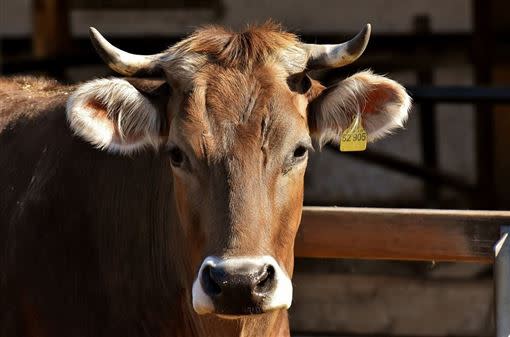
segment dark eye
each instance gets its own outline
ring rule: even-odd
[[[292,170],[292,168],[301,163],[307,158],[308,151],[311,147],[306,145],[306,143],[302,143],[297,145],[291,153],[290,152],[284,164],[283,173],[285,174],[291,170]]]
[[[176,167],[180,167],[183,164],[185,157],[184,153],[178,147],[174,147],[169,150],[169,154],[171,161],[172,165]]]
[[[303,157],[307,154],[308,150],[305,146],[299,145],[294,151],[293,155],[295,159],[299,159]]]
[[[290,76],[287,79],[287,83],[290,89],[295,92],[302,94],[306,94],[312,85],[312,84],[311,80],[306,73],[299,73]]]

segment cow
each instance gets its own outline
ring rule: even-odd
[[[371,142],[403,125],[411,104],[405,89],[395,81],[366,70],[324,85],[310,75],[313,70],[325,71],[352,63],[365,51],[370,35],[370,24],[348,42],[334,45],[305,44],[275,23],[267,23],[236,32],[217,26],[203,27],[165,51],[152,55],[137,55],[120,50],[108,42],[96,29],[90,28],[91,41],[106,64],[123,77],[102,78],[75,85],[62,85],[52,80],[30,77],[1,78],[0,82],[0,336],[48,337],[115,336],[290,336],[287,311],[292,301],[293,247],[302,212],[304,175],[309,151],[337,139],[358,115]]]

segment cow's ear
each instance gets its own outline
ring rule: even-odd
[[[137,79],[130,78],[124,79],[117,79],[100,79],[84,83],[78,87],[68,100],[67,105],[67,117],[71,127],[76,134],[97,147],[112,152],[124,154],[130,154],[148,147],[158,148],[163,138],[162,131],[166,130],[166,107],[170,93],[170,89],[165,81],[159,80]]]
[[[321,146],[330,141],[338,141],[340,133],[350,126],[357,113],[361,114],[363,125],[368,135],[368,140],[371,141],[381,137],[397,127],[401,127],[407,118],[411,104],[411,100],[405,89],[398,83],[383,76],[373,74],[368,71],[364,71],[347,78],[332,86],[325,89],[311,101],[308,107],[308,117],[311,136],[318,140]]]

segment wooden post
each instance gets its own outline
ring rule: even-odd
[[[478,103],[476,106],[476,116],[475,121],[476,141],[477,177],[478,191],[476,201],[474,207],[484,209],[492,209],[497,208],[494,196],[494,181],[493,177],[494,173],[494,120],[492,103]],[[473,40],[473,54],[474,60],[475,80],[477,85],[490,85],[492,81],[492,63],[493,57],[492,52],[494,49],[495,43],[492,19],[493,7],[494,0],[473,0],[473,21],[474,25]]]
[[[436,113],[435,104],[431,102],[423,102],[419,104],[420,109],[419,113],[420,125],[420,134],[422,153],[422,161],[425,168],[432,170],[437,170],[438,166],[436,120]],[[428,208],[436,208],[439,203],[439,189],[437,185],[428,181],[424,181],[425,203]],[[425,36],[431,34],[430,21],[430,17],[423,15],[419,15],[414,18],[415,32],[418,36]],[[434,81],[433,74],[433,68],[422,68],[417,73],[418,85],[432,85]],[[416,51],[418,55],[424,53],[430,52],[419,45]]]
[[[510,204],[510,174],[510,158],[507,151],[510,147],[510,104],[504,105],[496,105],[494,109],[494,128],[495,136],[494,155],[496,159],[494,166],[494,178],[497,182],[494,193],[498,202],[497,209],[507,209]],[[497,35],[498,47],[493,52],[496,64],[493,68],[493,82],[498,86],[510,86],[510,59],[503,50],[507,44],[500,39],[509,35],[510,31],[510,23],[507,15],[510,10],[510,3],[506,0],[499,0],[495,2],[493,16],[494,28]]]
[[[44,58],[64,54],[68,51],[70,44],[70,36],[69,19],[68,4],[66,0],[33,0],[33,32],[32,38],[33,54],[37,57]]]

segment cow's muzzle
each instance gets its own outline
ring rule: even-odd
[[[258,314],[278,309],[289,308],[292,300],[292,285],[290,279],[271,255],[259,257],[240,257],[223,259],[216,257],[208,257],[203,261],[193,286],[193,306],[196,312],[200,314],[213,313],[222,316],[236,316]]]

